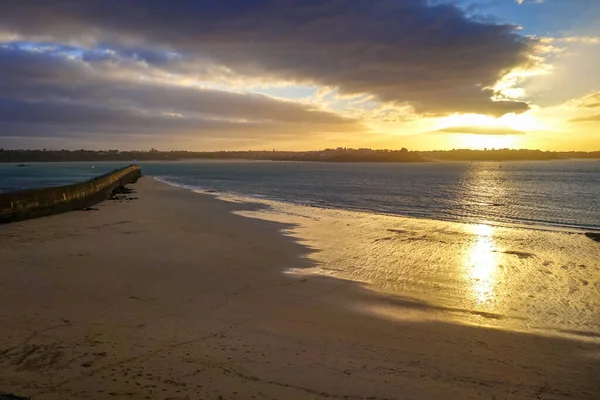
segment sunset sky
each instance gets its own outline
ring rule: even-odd
[[[176,1],[126,0],[23,0],[3,2],[0,12],[0,148],[86,148],[222,150],[255,149],[303,150],[342,146],[423,150],[461,148],[538,148],[546,150],[600,150],[600,0],[180,0]]]

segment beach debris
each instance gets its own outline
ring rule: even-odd
[[[124,186],[118,186],[118,187],[114,189],[109,198],[109,200],[135,200],[139,199],[136,197],[131,197],[126,195],[136,192],[132,189]]]
[[[387,231],[392,233],[401,234],[409,233],[408,231],[401,229],[387,229]]]
[[[510,250],[506,250],[508,251],[502,251],[502,253],[510,255],[514,255],[518,257],[520,259],[526,259],[535,257],[535,254],[522,251]]]
[[[591,239],[597,242],[600,242],[600,232],[586,232],[585,235],[586,236]]]
[[[130,188],[123,186],[118,186],[113,190],[113,194],[130,194],[134,192],[135,191],[131,188]]]
[[[2,392],[0,392],[0,400],[30,400],[29,398],[21,397],[22,396],[17,396],[13,394]]]

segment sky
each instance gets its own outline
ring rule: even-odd
[[[536,148],[544,150],[600,150],[600,0],[71,0],[21,0],[4,3],[0,15],[0,148],[171,150],[308,150],[335,147],[356,147],[422,150],[462,148]]]

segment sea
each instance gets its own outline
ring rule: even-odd
[[[600,244],[584,234],[590,232],[600,232],[600,160],[557,160],[522,162],[351,163],[240,161],[189,161],[141,163],[143,173],[165,183],[239,203],[259,203],[265,206],[236,212],[246,217],[282,222],[291,227],[282,232],[306,246],[305,263],[287,266],[285,273],[298,276],[315,275],[354,283],[382,296],[390,296],[397,301],[363,303],[346,306],[383,318],[440,319],[489,327],[574,337],[581,340],[600,340]],[[0,164],[0,192],[75,183],[122,167],[128,163],[32,163],[20,168],[13,164]]]

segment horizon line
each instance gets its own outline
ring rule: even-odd
[[[50,149],[46,148],[42,149],[14,148],[10,149],[4,148],[0,148],[0,152],[7,151],[28,151],[51,152],[75,152],[79,151],[94,152],[106,152],[143,153],[158,152],[162,153],[179,152],[195,153],[248,152],[278,152],[299,153],[346,150],[361,151],[402,151],[403,149],[410,152],[416,152],[420,153],[433,152],[471,151],[478,151],[482,152],[495,151],[536,151],[548,153],[595,153],[600,152],[600,148],[596,150],[547,150],[528,148],[487,148],[481,149],[463,148],[425,150],[414,150],[403,148],[399,149],[379,148],[362,148],[340,147],[328,148],[308,150],[281,150],[275,149],[247,150],[185,150],[181,149],[173,150],[161,150],[153,148],[146,150],[131,150],[109,149]]]

